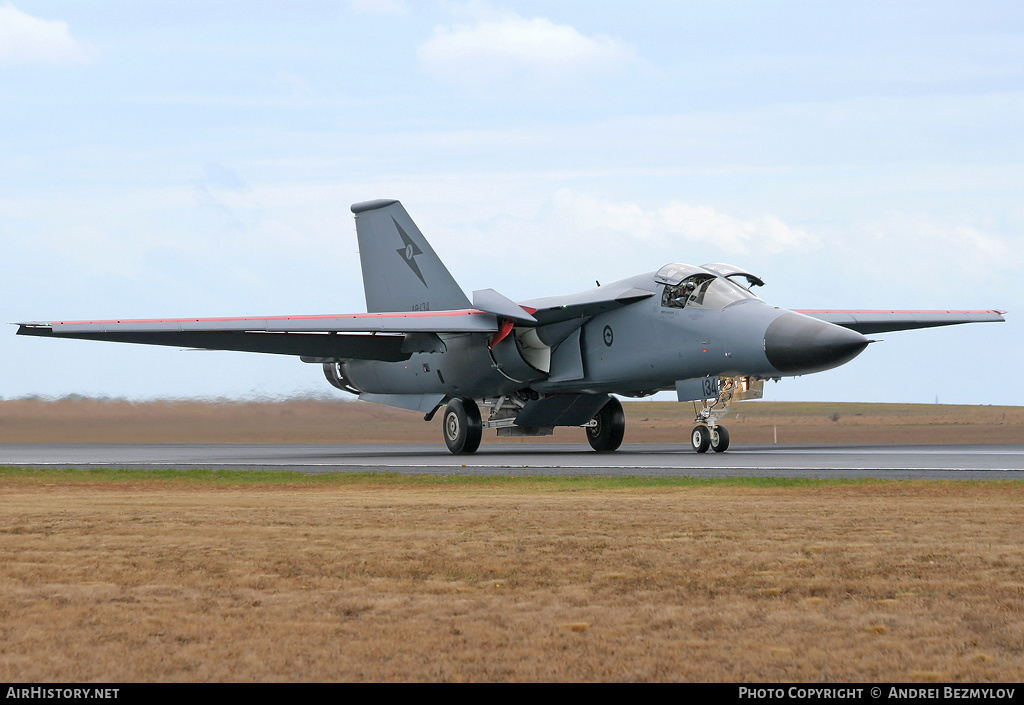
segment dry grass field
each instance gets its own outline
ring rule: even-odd
[[[0,401],[0,442],[396,442],[440,442],[441,413],[425,424],[420,414],[361,402],[314,400],[249,402],[157,401],[137,403],[88,399],[43,400],[27,399]],[[734,443],[772,443],[777,436],[779,443],[1003,443],[1024,442],[1024,407],[968,406],[920,404],[862,404],[771,402],[738,402],[725,420]],[[687,442],[693,418],[691,405],[672,402],[626,402],[627,426],[625,442]],[[484,442],[586,442],[580,429],[560,428],[551,437],[498,439],[492,430],[484,433]]]
[[[1024,487],[1019,483],[817,483],[780,487],[726,482],[661,487],[559,481],[481,482],[324,478],[284,483],[148,478],[140,472],[93,480],[91,473],[20,472],[0,471],[0,681],[88,681],[1021,681],[1024,677],[1024,536],[1020,521]]]

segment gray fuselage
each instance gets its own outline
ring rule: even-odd
[[[359,360],[345,362],[345,377],[361,391],[376,394],[443,394],[449,397],[494,398],[528,388],[541,393],[616,393],[635,397],[674,387],[676,381],[716,375],[776,378],[823,370],[846,362],[860,352],[869,341],[852,331],[768,304],[723,277],[710,284],[726,294],[724,298],[705,297],[703,305],[692,299],[685,306],[667,298],[666,284],[658,283],[653,272],[606,285],[611,290],[642,289],[655,295],[624,307],[586,317],[528,329],[517,325],[507,337],[493,345],[494,336],[484,333],[441,335],[445,351],[413,354],[409,360],[397,363]],[[797,349],[802,357],[786,354]]]

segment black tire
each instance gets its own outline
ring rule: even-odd
[[[691,443],[694,450],[698,453],[706,453],[711,444],[711,434],[709,430],[706,426],[695,426],[691,433]]]
[[[717,426],[711,432],[710,443],[712,451],[719,453],[724,452],[729,448],[730,442],[730,437],[727,428],[723,426]]]
[[[621,403],[614,397],[610,397],[608,402],[604,405],[593,419],[597,422],[596,426],[586,428],[587,439],[593,449],[599,452],[612,452],[619,448],[623,439],[625,427],[625,418]]]
[[[481,416],[477,405],[472,399],[466,398],[452,399],[446,406],[443,421],[443,436],[447,447],[452,454],[473,454],[479,447],[482,436],[482,429]]]

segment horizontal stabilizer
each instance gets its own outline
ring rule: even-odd
[[[862,334],[873,334],[896,331],[970,323],[985,322],[1004,322],[1003,311],[993,310],[896,310],[892,311],[878,310],[797,310],[796,312],[850,329]]]
[[[473,305],[475,309],[513,320],[528,323],[537,323],[536,319],[523,307],[508,299],[493,289],[473,291]]]

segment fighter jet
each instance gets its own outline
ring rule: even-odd
[[[692,401],[696,413],[690,439],[695,452],[725,452],[731,443],[727,428],[719,423],[733,401],[762,397],[764,381],[824,371],[851,361],[872,342],[864,334],[974,322],[1003,321],[1003,311],[892,311],[788,310],[766,303],[752,291],[764,281],[741,268],[719,262],[699,266],[677,263],[578,293],[514,302],[492,289],[474,291],[470,301],[398,200],[375,200],[351,205],[355,218],[367,313],[230,318],[28,322],[19,324],[18,334],[291,355],[321,366],[329,383],[364,400],[420,412],[428,422],[443,407],[443,438],[451,453],[468,454],[478,450],[484,429],[495,429],[498,436],[544,436],[559,426],[582,427],[592,449],[602,452],[616,451],[624,438],[625,418],[618,396],[643,397],[673,389],[679,401]]]

